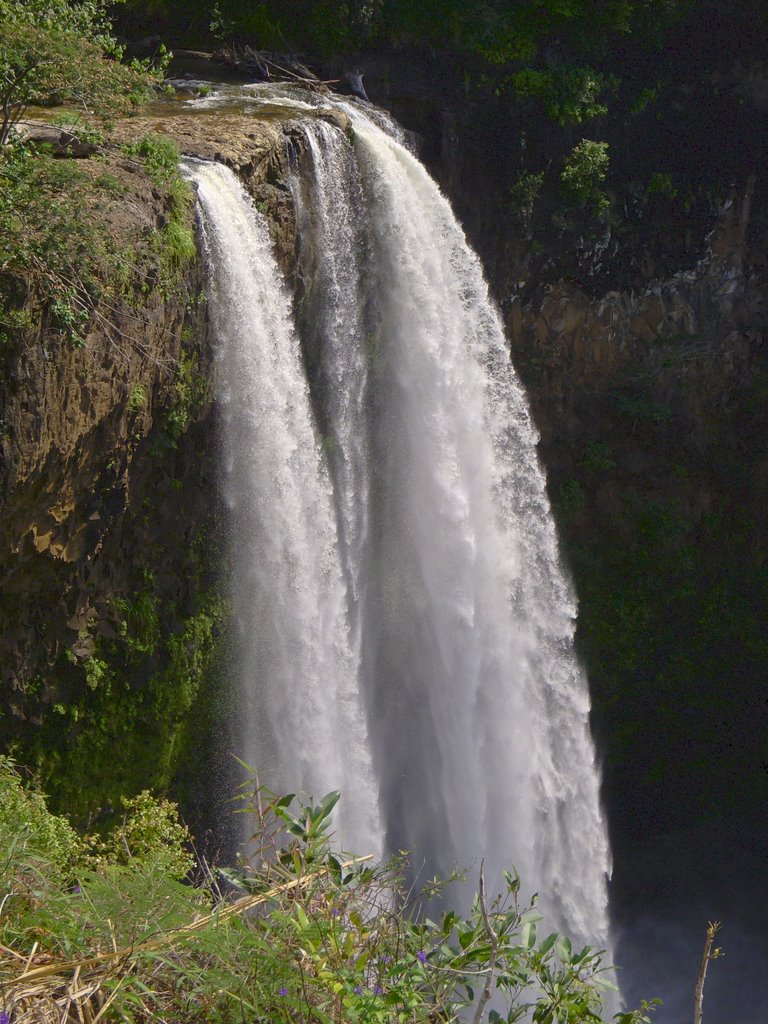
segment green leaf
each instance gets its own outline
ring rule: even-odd
[[[553,948],[559,937],[557,933],[552,933],[543,941],[538,950],[539,954],[543,957]]]
[[[508,888],[508,891],[513,894],[519,892],[520,888],[520,878],[517,872],[504,871],[503,876]]]
[[[521,931],[521,942],[526,948],[530,949],[534,946],[536,939],[536,925],[534,921],[529,920],[525,922]]]
[[[340,791],[332,791],[331,793],[327,794],[322,803],[320,809],[321,816],[319,820],[323,820],[328,817],[340,799]]]

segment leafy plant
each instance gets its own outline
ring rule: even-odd
[[[608,143],[585,139],[581,139],[566,159],[560,177],[561,183],[567,200],[573,205],[580,208],[590,207],[595,216],[605,217],[609,208],[609,198],[601,189],[606,178],[609,165]]]
[[[532,216],[535,203],[541,192],[544,179],[544,173],[530,173],[526,172],[521,175],[509,190],[511,203],[526,224]]]
[[[85,0],[71,5],[64,0],[0,0],[0,22],[4,26],[0,54],[0,147],[7,143],[13,126],[20,120],[30,102],[71,101],[86,108],[94,105],[103,111],[123,110],[148,94],[152,76],[148,67],[135,64],[127,66],[120,63],[121,52],[111,32],[106,16],[106,4],[99,0]]]
[[[156,184],[163,186],[176,177],[178,173],[179,149],[172,140],[160,135],[148,135],[137,141],[125,145],[121,148],[125,154],[132,157],[140,158],[148,174]]]
[[[678,193],[671,175],[667,173],[655,172],[651,177],[646,188],[646,195],[649,197],[655,195],[670,199],[676,198]]]
[[[6,867],[6,895],[1,942],[15,953],[0,966],[7,1010],[53,1005],[67,991],[81,1018],[94,1007],[111,1007],[111,1019],[238,1020],[305,1021],[320,1024],[449,1024],[488,1013],[489,1023],[529,1018],[542,1024],[599,1021],[605,972],[600,954],[587,948],[575,950],[567,938],[552,934],[538,940],[536,907],[519,904],[520,881],[515,874],[506,875],[504,896],[488,900],[483,875],[468,917],[448,911],[436,922],[419,914],[419,899],[403,890],[399,862],[376,866],[368,857],[343,859],[331,846],[331,816],[339,794],[305,804],[258,789],[244,798],[243,811],[253,819],[253,832],[247,862],[218,874],[244,896],[224,895],[209,867],[198,865],[198,887],[177,881],[191,864],[187,833],[170,804],[143,793],[125,804],[126,816],[111,835],[86,847],[73,841],[60,870],[40,845],[34,867],[13,835],[27,811],[47,835],[60,826],[41,798],[23,789],[13,764],[0,765],[0,809],[15,800],[21,811],[0,820],[0,852]],[[618,1016],[618,1024],[640,1024],[649,1020],[646,1004],[640,1010]],[[435,881],[426,890],[430,898],[443,886]],[[505,1014],[489,1008],[492,993]]]
[[[42,858],[57,878],[66,878],[82,854],[82,843],[66,819],[52,814],[48,811],[44,797],[40,792],[25,785],[13,759],[0,755],[0,835],[4,842],[0,864],[7,879],[13,860],[21,862]]]
[[[132,600],[120,597],[114,600],[115,608],[122,617],[120,632],[131,658],[137,660],[154,652],[158,645],[160,637],[160,624],[158,612],[158,599],[152,591],[148,589],[137,592]]]
[[[147,387],[140,383],[133,386],[128,397],[127,406],[128,411],[133,412],[137,412],[143,410],[146,406],[148,399],[148,394]]]
[[[518,96],[533,96],[541,99],[547,117],[559,125],[576,124],[607,113],[607,106],[596,101],[606,84],[604,77],[586,65],[543,70],[525,68],[513,75],[510,82]]]
[[[189,211],[193,201],[192,189],[179,173],[179,150],[173,141],[162,136],[149,135],[136,142],[122,146],[124,154],[140,159],[153,182],[165,191],[168,204],[168,218],[162,229],[154,235],[152,246],[161,263],[161,280],[166,284],[175,280],[180,270],[196,257],[196,243],[189,221]]]
[[[163,427],[171,442],[175,444],[190,426],[196,412],[210,399],[208,381],[199,371],[197,354],[193,351],[181,353],[177,365],[172,388],[171,401],[163,416]]]
[[[194,866],[194,859],[190,853],[191,836],[187,827],[180,822],[176,805],[167,800],[155,798],[148,790],[144,790],[135,797],[122,799],[124,814],[118,825],[112,829],[106,840],[92,841],[91,850],[97,864],[109,863],[140,866],[144,864],[161,865],[163,870],[173,877],[183,879]]]
[[[583,465],[588,469],[597,473],[606,473],[616,468],[616,462],[611,453],[610,446],[605,442],[601,441],[597,441],[589,444],[585,447],[582,459]]]

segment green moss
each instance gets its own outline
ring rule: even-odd
[[[133,596],[115,600],[115,607],[122,617],[116,637],[95,639],[93,653],[85,660],[62,658],[49,682],[66,697],[42,719],[42,725],[17,745],[18,756],[32,759],[56,809],[65,809],[75,820],[84,821],[106,808],[119,806],[121,799],[147,788],[166,793],[195,738],[190,732],[190,717],[206,718],[195,704],[207,702],[207,685],[219,657],[218,641],[227,612],[225,601],[213,590],[201,596],[198,610],[180,621],[176,606],[165,604],[145,587]]]
[[[175,445],[186,431],[197,413],[210,399],[209,384],[204,374],[200,370],[198,353],[194,350],[182,352],[179,358],[173,382],[171,400],[161,416],[161,426],[166,438]]]

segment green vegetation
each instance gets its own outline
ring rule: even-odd
[[[21,317],[29,327],[33,321],[33,308],[19,308],[37,290],[46,292],[50,326],[65,332],[73,342],[80,343],[95,300],[101,292],[103,283],[116,269],[116,257],[109,245],[106,234],[91,217],[83,215],[89,204],[98,202],[102,191],[74,160],[60,160],[19,145],[0,150],[0,327],[8,334],[20,326]]]
[[[596,101],[606,84],[602,76],[589,67],[563,67],[554,71],[526,68],[512,75],[511,83],[517,96],[537,96],[542,102],[545,115],[561,127],[570,124],[579,124],[584,121],[607,113],[608,107]]]
[[[91,645],[91,654],[81,659],[70,652],[48,677],[65,699],[43,718],[41,727],[23,732],[14,746],[18,756],[31,759],[58,809],[66,810],[76,820],[85,821],[147,786],[159,792],[167,792],[185,756],[191,759],[197,746],[194,728],[205,728],[213,710],[205,707],[212,699],[211,692],[202,693],[204,685],[211,686],[217,662],[224,662],[218,643],[228,609],[216,592],[201,595],[199,608],[183,619],[173,605],[163,604],[154,590],[151,578],[129,598],[115,598],[116,636],[93,638],[84,632],[77,642]]]
[[[128,148],[130,154],[143,164],[164,201],[167,213],[163,227],[147,238],[119,238],[111,223],[130,189],[140,188],[140,183],[105,172],[88,162],[53,156],[27,145],[11,144],[0,149],[0,347],[20,337],[20,331],[42,319],[43,329],[63,333],[75,346],[81,346],[97,308],[103,316],[152,279],[167,294],[178,284],[181,271],[197,256],[191,222],[192,193],[178,172],[178,151],[170,141],[151,136]],[[143,404],[138,391],[129,398],[134,411]],[[153,263],[157,271],[149,273]]]
[[[113,304],[138,270],[135,247],[116,246],[107,216],[127,190],[115,175],[82,167],[79,161],[55,158],[49,147],[18,143],[11,132],[30,104],[75,104],[81,112],[56,115],[51,119],[85,142],[102,147],[104,134],[91,120],[127,112],[152,94],[152,87],[162,73],[165,57],[154,69],[146,63],[121,64],[122,50],[115,40],[104,0],[31,0],[0,0],[0,22],[4,26],[0,43],[0,340],[5,346],[41,316],[44,330],[60,331],[76,346],[82,345],[95,309]],[[194,256],[194,241],[188,224],[191,199],[175,168],[172,175],[164,162],[152,161],[153,153],[143,153],[158,185],[168,193],[169,220],[155,243],[164,278],[171,277]]]
[[[187,430],[197,411],[210,400],[209,385],[204,375],[200,372],[198,354],[194,350],[181,352],[173,380],[171,398],[162,418],[162,429],[165,436],[172,444],[176,444]]]
[[[510,187],[509,192],[511,205],[520,216],[524,224],[528,223],[533,214],[535,204],[540,195],[544,180],[544,172],[538,173],[523,173]]]
[[[587,668],[593,700],[593,725],[605,758],[605,795],[610,811],[617,886],[634,888],[639,872],[653,878],[661,862],[654,861],[656,836],[673,833],[678,864],[697,858],[703,872],[717,879],[725,850],[764,839],[765,829],[744,818],[743,807],[763,807],[768,799],[765,700],[761,682],[768,653],[768,562],[762,516],[765,505],[765,482],[758,475],[765,458],[766,410],[761,355],[753,365],[754,379],[722,400],[703,402],[706,421],[693,424],[683,396],[702,396],[685,373],[667,374],[665,387],[648,377],[608,399],[589,392],[576,398],[577,415],[591,416],[591,428],[565,480],[554,488],[554,504],[580,601],[576,643]],[[662,889],[664,905],[693,898],[698,880]],[[637,895],[637,913],[645,912],[644,895]]]
[[[179,169],[180,154],[177,146],[171,140],[159,135],[149,135],[138,141],[122,147],[125,154],[140,159],[151,179],[167,196],[168,217],[160,232],[154,236],[152,246],[160,261],[160,275],[161,287],[167,288],[178,279],[179,272],[196,257],[196,244],[190,221],[190,211],[193,201],[193,193],[191,187],[181,176]]]
[[[120,112],[139,102],[150,86],[151,76],[148,68],[135,63],[129,66],[120,63],[121,52],[112,33],[103,0],[83,0],[71,4],[64,0],[0,0],[0,22],[4,26],[0,49],[0,146],[6,145],[13,127],[23,115],[29,103],[71,102],[85,108],[95,107],[102,113]]]
[[[608,143],[582,139],[574,148],[566,159],[560,178],[564,193],[569,204],[581,208],[589,206],[597,217],[603,217],[608,213],[609,199],[601,187],[605,181],[609,164]]]
[[[127,407],[130,412],[137,412],[142,410],[146,407],[148,399],[148,394],[146,386],[142,384],[136,384],[132,388],[128,398]]]
[[[482,883],[466,919],[447,911],[436,923],[418,914],[419,898],[403,890],[398,864],[371,865],[366,857],[342,859],[331,846],[330,816],[339,794],[331,794],[318,804],[294,807],[293,796],[277,799],[259,791],[242,806],[254,824],[247,866],[215,872],[189,855],[189,836],[172,806],[145,793],[124,805],[124,819],[106,840],[80,839],[63,819],[50,815],[39,792],[26,788],[12,762],[0,760],[0,859],[5,894],[1,944],[13,953],[0,968],[4,1011],[10,1024],[31,1012],[43,1023],[58,1021],[62,1004],[81,1020],[130,1021],[161,1019],[187,1024],[248,1020],[342,1024],[445,1024],[467,1018],[514,1022],[529,1015],[541,1024],[599,1023],[602,992],[608,987],[600,954],[590,949],[575,950],[567,938],[554,934],[538,939],[536,907],[520,903],[520,879],[509,873],[504,896],[490,900]],[[619,1024],[647,1024],[649,1007],[617,1016]],[[493,992],[505,1015],[488,1008]],[[435,880],[424,895],[434,897],[442,886]],[[191,870],[197,885],[180,881]],[[225,894],[220,887],[222,877],[230,884]]]
[[[192,21],[188,9],[186,21],[182,22],[179,0],[131,0],[125,16],[143,27],[164,22],[188,33],[214,32],[221,39],[243,38],[269,49],[303,49],[317,53],[337,52],[369,46],[431,45],[462,49],[495,64],[534,60],[542,44],[556,38],[571,38],[584,50],[600,51],[608,34],[627,34],[648,15],[648,4],[640,0],[601,0],[600,4],[581,0],[472,0],[353,0],[344,4],[332,4],[323,0],[266,0],[252,5],[236,0],[206,0]],[[688,6],[687,0],[668,0],[654,5],[653,16],[662,29]]]

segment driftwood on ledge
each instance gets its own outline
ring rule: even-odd
[[[265,51],[256,50],[247,45],[241,46],[235,44],[223,48],[214,54],[214,59],[230,68],[259,81],[288,81],[300,83],[310,89],[325,92],[328,85],[337,84],[338,80],[322,80],[304,64],[289,54],[276,54]]]

